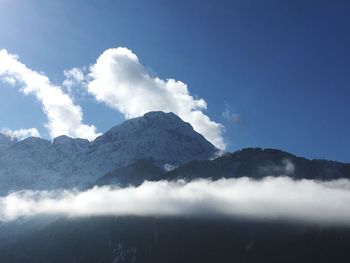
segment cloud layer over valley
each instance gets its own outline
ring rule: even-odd
[[[246,178],[230,179],[222,179],[217,181],[203,180],[188,182],[181,181],[175,182],[162,181],[156,182],[146,182],[139,187],[117,188],[108,186],[98,187],[84,191],[26,191],[16,192],[0,198],[0,221],[9,221],[24,217],[43,215],[55,215],[69,217],[109,216],[143,216],[218,217],[232,218],[241,217],[255,219],[273,220],[278,219],[329,225],[339,225],[350,226],[350,181],[344,179],[325,182],[310,180],[300,180],[296,181],[288,177],[267,177],[262,180],[254,180]]]

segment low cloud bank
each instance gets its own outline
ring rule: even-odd
[[[108,186],[95,188],[84,191],[26,191],[16,192],[0,198],[0,221],[9,221],[24,217],[43,215],[56,215],[69,217],[110,216],[150,216],[223,217],[244,217],[254,219],[278,219],[325,224],[350,226],[350,181],[345,179],[326,182],[322,182],[310,180],[302,180],[296,181],[287,177],[267,177],[262,180],[254,180],[246,178],[230,179],[223,179],[215,181],[201,180],[190,182],[179,181],[175,182],[164,181],[154,182],[146,182],[139,187],[117,188]]]

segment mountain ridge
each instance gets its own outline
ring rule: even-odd
[[[230,153],[225,153],[221,156],[217,156],[219,150],[193,129],[191,125],[183,121],[173,113],[155,112],[150,112],[141,117],[131,119],[113,127],[93,141],[65,136],[60,136],[51,141],[39,138],[32,137],[16,142],[5,136],[0,134],[0,194],[23,189],[46,190],[61,188],[86,188],[94,185],[119,184],[123,186],[131,184],[137,185],[146,180],[166,180],[206,178],[214,179],[225,178],[249,177],[259,179],[268,176],[289,176],[295,179],[312,179],[329,180],[343,178],[350,178],[350,164],[333,161],[315,159],[311,160],[280,150],[268,148],[246,148]]]
[[[183,121],[173,113],[155,112],[150,112],[141,117],[131,119],[113,127],[91,142],[78,138],[71,138],[67,136],[60,136],[51,141],[35,137],[30,137],[12,144],[0,151],[0,193],[30,188],[40,190],[61,188],[86,187],[108,172],[128,165],[140,159],[149,158],[156,160],[158,166],[169,165],[180,165],[192,160],[210,159],[219,150],[193,129],[191,125]],[[7,139],[2,136],[3,140],[7,143]]]
[[[340,162],[325,160],[313,159],[309,159],[292,154],[281,150],[269,148],[245,148],[231,153],[227,153],[213,160],[196,161],[192,161],[164,175],[162,179],[182,179],[209,178],[213,179],[228,178],[249,177],[255,179],[260,179],[267,176],[288,176],[297,179],[308,179],[331,180],[343,178],[350,179],[350,164]]]
[[[226,153],[212,160],[194,160],[179,166],[169,171],[163,170],[156,170],[156,167],[151,159],[145,160],[140,160],[125,167],[114,170],[101,177],[95,184],[102,185],[116,184],[122,187],[130,185],[141,185],[144,181],[175,180],[184,180],[189,181],[199,179],[204,179],[217,180],[223,178],[232,178],[247,177],[258,180],[268,176],[287,176],[297,180],[300,179],[313,179],[326,181],[343,178],[350,179],[350,164],[327,160],[309,159],[292,154],[278,149],[253,147],[241,149],[231,153]],[[153,164],[154,174],[146,173],[144,167],[150,170]]]

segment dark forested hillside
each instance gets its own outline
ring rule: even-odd
[[[6,263],[47,263],[70,263],[77,262],[81,263],[104,262],[113,263],[120,262],[127,263],[176,262],[192,263],[196,262],[205,263],[218,262],[222,263],[235,262],[326,262],[350,262],[350,255],[348,251],[350,244],[350,230],[338,228],[322,228],[315,226],[292,225],[287,223],[273,222],[235,220],[179,219],[132,218],[108,218],[75,219],[71,220],[60,220],[47,226],[19,241],[1,250],[1,262]]]

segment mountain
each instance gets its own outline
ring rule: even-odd
[[[0,153],[6,150],[12,146],[15,142],[13,141],[8,137],[0,132]]]
[[[0,262],[36,262],[76,262],[85,263],[106,262],[110,263],[167,262],[350,262],[349,246],[350,242],[350,232],[348,227],[334,226],[321,227],[317,224],[285,222],[278,220],[271,221],[263,219],[200,217],[202,218],[180,217],[113,216],[64,218],[55,215],[23,218],[8,222],[0,222]],[[289,176],[296,179],[308,179],[329,180],[341,178],[350,178],[350,164],[321,160],[309,160],[277,149],[247,148],[231,153],[226,153],[214,159],[218,150],[201,135],[194,131],[190,124],[184,122],[173,113],[151,112],[141,117],[129,120],[111,129],[91,142],[83,139],[60,136],[51,141],[33,137],[16,142],[0,134],[0,196],[9,191],[25,189],[85,188],[97,185],[139,185],[146,180],[167,180],[207,178],[213,179],[247,177],[258,179],[268,176]]]
[[[179,167],[159,177],[158,179],[185,179],[189,180],[197,178],[209,178],[213,179],[247,177],[258,179],[268,176],[288,176],[297,179],[309,179],[330,180],[342,178],[350,178],[350,164],[324,160],[311,160],[301,157],[279,150],[273,149],[251,148],[246,148],[235,152],[226,154],[213,160],[193,161]]]
[[[112,128],[104,134],[92,141],[64,136],[57,137],[52,141],[31,137],[16,143],[0,133],[0,195],[13,190],[29,189],[84,188],[95,185],[116,184],[123,186],[130,184],[139,185],[145,180],[156,180],[165,179],[169,180],[182,179],[209,178],[213,179],[239,177],[245,176],[258,179],[267,176],[277,176],[284,175],[298,179],[302,178],[328,180],[342,178],[350,178],[350,165],[342,163],[322,160],[309,160],[283,151],[272,149],[249,148],[225,154],[213,160],[218,150],[201,135],[194,130],[190,124],[183,121],[173,113],[155,112],[150,112],[141,117],[128,120]]]
[[[141,159],[151,158],[156,162],[158,166],[183,164],[193,160],[205,160],[214,157],[218,150],[200,134],[194,131],[191,125],[183,121],[173,113],[155,112],[150,112],[141,117],[126,121],[120,125],[114,127],[92,142],[88,150],[79,161],[81,164],[96,167],[98,170],[98,176],[102,175],[114,169],[126,166]],[[93,174],[97,172],[94,169]]]
[[[112,171],[103,176],[96,181],[95,185],[101,186],[104,185],[117,185],[122,186],[135,185],[139,185],[146,180],[151,181],[156,180],[163,174],[168,171],[159,167],[150,159],[142,159],[125,167],[119,168]]]
[[[52,142],[39,138],[31,137],[15,143],[10,142],[5,136],[0,136],[0,193],[5,193],[10,190],[18,190],[27,188],[34,189],[44,189],[85,187],[92,184],[101,177],[109,172],[129,165],[141,159],[147,159],[151,158],[158,168],[177,166],[195,160],[205,160],[213,157],[218,150],[200,134],[195,131],[190,124],[183,121],[173,113],[155,112],[150,112],[141,117],[128,120],[121,124],[114,127],[101,136],[90,142],[80,138],[75,139],[64,136],[57,137]]]
[[[122,168],[111,171],[97,181],[96,184],[101,185],[116,184],[120,186],[133,185],[139,185],[144,181],[173,180],[184,179],[189,181],[200,178],[206,178],[214,180],[222,178],[232,178],[247,177],[256,179],[260,179],[267,176],[288,176],[297,179],[307,179],[332,180],[342,178],[346,178],[350,179],[350,164],[324,160],[311,160],[301,157],[276,149],[248,148],[243,149],[232,153],[227,153],[215,159],[209,160],[195,160],[179,166],[169,171],[158,169],[152,160],[141,160]]]

